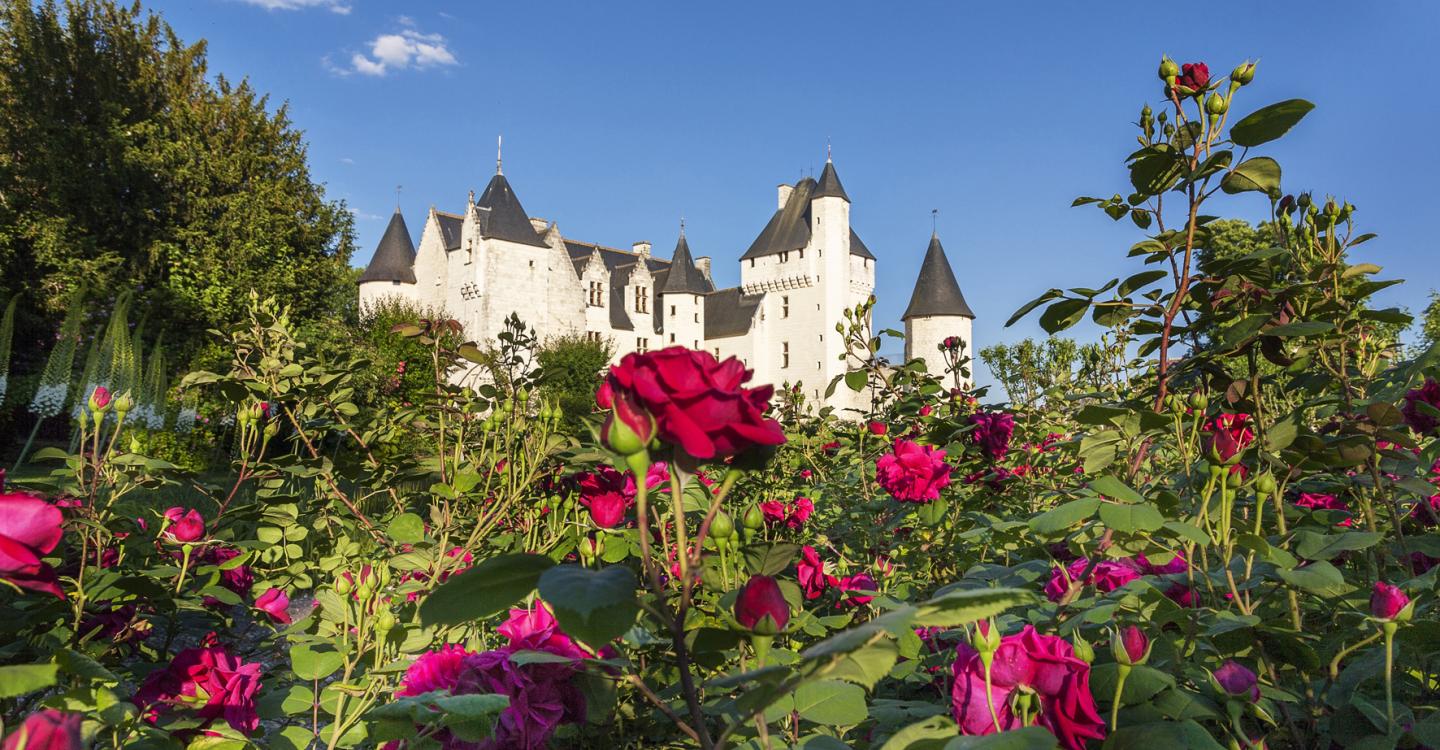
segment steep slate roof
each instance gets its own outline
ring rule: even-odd
[[[545,242],[535,231],[528,217],[503,174],[497,173],[489,183],[478,202],[481,236],[523,244],[542,247],[546,246]]]
[[[849,202],[832,164],[827,162],[819,183],[808,177],[801,180],[796,184],[784,208],[777,210],[760,234],[745,253],[740,257],[742,261],[800,249],[809,243],[811,235],[811,201],[816,198],[831,196],[840,197]],[[850,254],[874,261],[875,257],[852,229],[850,237]]]
[[[743,335],[750,331],[755,314],[763,297],[762,295],[744,295],[738,287],[733,287],[714,291],[705,297],[704,335],[707,339],[729,337]]]
[[[582,274],[591,254],[598,249],[606,268],[613,273],[619,268],[635,264],[640,257],[636,253],[575,240],[565,239],[564,243],[578,276]],[[646,264],[652,274],[660,272],[669,267],[671,262],[651,257]]]
[[[975,317],[964,298],[937,234],[933,234],[923,261],[909,305],[901,318],[906,321],[912,317],[945,316]]]
[[[671,293],[703,294],[713,291],[713,287],[695,266],[685,237],[682,230],[672,257],[669,271],[662,285],[657,285],[657,295]]]
[[[416,283],[413,265],[416,252],[401,211],[397,206],[368,266],[359,279],[359,283],[372,282],[399,282],[412,284]]]
[[[832,162],[828,158],[812,198],[831,197],[839,197],[847,202],[851,202],[840,181]]]
[[[453,250],[460,248],[463,222],[463,216],[436,210],[436,214],[445,250]]]

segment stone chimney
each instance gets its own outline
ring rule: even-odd
[[[635,254],[648,259],[651,254],[651,243],[648,241],[640,241],[632,243],[632,250]]]
[[[694,259],[695,266],[706,280],[710,282],[713,287],[713,280],[711,277],[711,258],[708,256],[701,256]]]
[[[534,230],[537,234],[544,234],[548,231],[550,224],[546,219],[537,217],[530,217],[529,220]]]
[[[778,210],[784,209],[795,188],[791,185],[783,183],[778,186]]]

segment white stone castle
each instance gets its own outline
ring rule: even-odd
[[[809,400],[842,408],[859,406],[862,398],[840,385],[827,400],[825,392],[833,377],[845,373],[844,342],[835,329],[845,310],[863,302],[874,292],[876,257],[850,226],[850,200],[828,158],[819,178],[778,185],[778,207],[740,260],[740,286],[718,289],[712,281],[710,257],[693,257],[682,228],[670,260],[653,257],[650,242],[635,242],[628,251],[565,238],[555,223],[527,215],[497,162],[496,173],[477,202],[472,193],[462,214],[429,210],[417,250],[398,207],[358,284],[361,308],[392,296],[447,314],[464,324],[467,337],[480,342],[493,340],[513,312],[543,339],[570,334],[611,342],[615,357],[677,345],[708,350],[720,358],[737,356],[756,372],[751,384],[802,385]],[[923,358],[932,374],[943,372],[937,346],[947,337],[958,336],[971,353],[973,319],[938,237],[933,234],[905,315],[906,359]]]

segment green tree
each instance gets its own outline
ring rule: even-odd
[[[600,376],[614,353],[609,342],[591,340],[579,334],[554,337],[544,343],[536,356],[541,369],[540,390],[542,396],[559,404],[563,411],[565,424],[574,427],[595,410],[595,391],[600,382]]]
[[[1075,341],[1066,338],[1054,337],[1041,342],[1028,338],[1014,345],[994,344],[981,350],[979,355],[1016,405],[1033,406],[1040,402],[1047,390],[1072,383],[1080,351]]]
[[[305,144],[282,106],[275,109],[246,83],[207,79],[204,44],[186,44],[156,15],[108,0],[0,1],[0,262],[6,291],[26,290],[34,306],[28,318],[32,340],[53,329],[67,294],[82,282],[101,300],[135,289],[135,317],[148,320],[147,337],[165,337],[181,361],[188,361],[208,328],[221,328],[240,318],[250,289],[289,300],[299,321],[344,311],[350,295],[348,260],[353,246],[352,217],[341,202],[330,201],[308,172]]]

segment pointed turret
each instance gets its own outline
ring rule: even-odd
[[[902,321],[915,317],[961,317],[973,319],[975,316],[966,302],[937,234],[933,234],[919,273],[909,305],[902,316]]]
[[[841,183],[832,161],[828,157],[814,192],[811,197],[815,199],[827,197],[837,197],[848,202],[851,202]]]
[[[410,234],[398,205],[368,265],[359,279],[359,283],[378,282],[397,282],[409,284],[417,283],[413,267],[416,252]]]
[[[664,284],[658,291],[658,294],[678,293],[705,294],[713,290],[703,275],[695,265],[682,227]]]
[[[497,171],[475,205],[479,212],[481,237],[541,247],[545,246],[544,240],[537,234],[526,213],[504,175],[500,171],[497,163]]]

